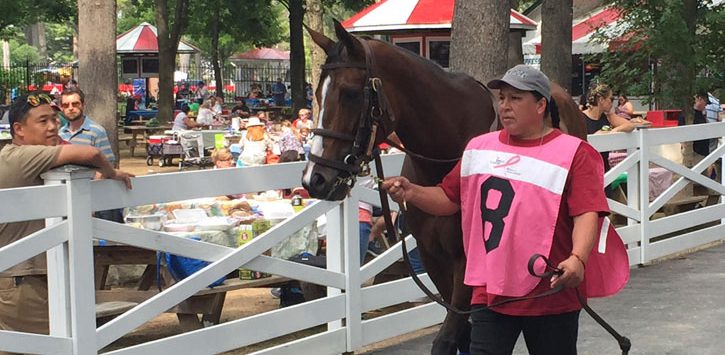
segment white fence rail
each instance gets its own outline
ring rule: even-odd
[[[362,320],[362,312],[398,304],[423,295],[409,278],[366,287],[361,286],[364,281],[376,275],[400,258],[400,243],[360,268],[357,211],[359,199],[379,206],[377,194],[361,187],[354,189],[350,197],[342,202],[318,201],[241,247],[233,248],[181,238],[167,233],[138,229],[89,217],[93,211],[237,193],[286,188],[298,186],[303,162],[251,168],[214,170],[145,176],[134,179],[134,190],[128,191],[115,181],[92,181],[89,171],[67,167],[45,174],[46,186],[0,190],[0,199],[7,206],[0,215],[0,223],[45,218],[47,227],[13,244],[0,248],[0,271],[47,250],[51,334],[46,336],[0,330],[0,350],[30,353],[65,354],[93,354],[196,293],[233,270],[243,267],[309,282],[327,287],[327,297],[114,351],[109,354],[172,353],[212,354],[235,349],[316,326],[325,326],[320,333],[259,351],[258,354],[280,354],[292,351],[303,354],[333,354],[354,351],[366,345],[439,323],[445,315],[443,308],[433,304],[407,309],[369,320]],[[710,124],[678,128],[640,130],[633,133],[591,136],[590,141],[599,151],[627,149],[629,156],[605,176],[606,183],[611,183],[620,172],[628,171],[628,205],[610,201],[613,210],[628,217],[628,225],[618,228],[630,251],[630,260],[633,265],[722,238],[725,209],[722,203],[651,221],[651,216],[692,179],[724,195],[725,187],[699,174],[723,154],[725,148],[721,147],[690,170],[657,154],[657,147],[669,143],[725,136],[725,124]],[[212,262],[206,268],[164,290],[108,323],[96,328],[93,265],[93,237],[152,250],[157,250]],[[327,269],[321,269],[262,255],[269,249],[323,214],[327,215]],[[647,174],[650,161],[683,176],[650,204],[648,198],[648,183]],[[384,157],[385,170],[391,176],[401,170],[402,154]],[[660,240],[664,235],[712,222],[716,225]],[[415,247],[415,240],[409,237],[409,248]],[[422,276],[432,288],[429,278]]]

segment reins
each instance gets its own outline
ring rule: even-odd
[[[386,230],[394,234],[401,242],[403,258],[407,266],[411,279],[424,293],[428,297],[451,312],[461,315],[467,315],[511,303],[541,298],[553,295],[562,291],[564,287],[560,286],[535,295],[509,298],[502,301],[468,310],[461,310],[434,294],[420,279],[411,264],[405,239],[401,237],[399,231],[393,224],[391,211],[386,191],[381,187],[385,177],[380,154],[376,154],[374,159],[377,173],[378,190],[382,207]],[[575,288],[577,299],[584,310],[618,342],[623,355],[627,355],[631,347],[631,340],[620,334],[607,322],[588,305],[586,301],[581,295],[578,288]],[[527,266],[529,274],[542,279],[546,279],[556,275],[562,275],[563,271],[552,264],[547,257],[540,254],[533,254],[529,260]],[[534,270],[535,262],[540,259],[545,263],[544,272],[538,273]]]

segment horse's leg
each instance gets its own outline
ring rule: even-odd
[[[465,310],[469,309],[470,295],[470,289],[463,284],[463,273],[465,269],[465,257],[458,251],[443,247],[452,238],[437,234],[432,236],[428,235],[430,239],[420,242],[420,253],[428,274],[445,301],[452,304],[458,309]],[[468,352],[470,340],[470,326],[467,315],[459,315],[449,311],[433,343],[431,354],[438,355],[455,355],[457,351]],[[430,228],[429,230],[441,231],[441,228]],[[454,231],[453,235],[460,235]]]

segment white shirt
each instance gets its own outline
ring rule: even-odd
[[[187,125],[186,125],[184,121],[188,116],[185,112],[180,112],[175,118],[173,124],[172,130],[187,130],[189,129]]]
[[[197,116],[196,121],[199,125],[205,126],[209,126],[213,124],[214,114],[215,113],[211,110],[206,108],[200,108]]]

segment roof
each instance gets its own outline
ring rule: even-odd
[[[158,53],[157,28],[149,23],[144,22],[139,25],[117,36],[116,45],[116,49],[117,53]],[[198,49],[191,45],[183,41],[180,40],[177,53],[191,53],[198,52]]]
[[[591,39],[598,28],[611,33],[610,38],[619,38],[622,34],[619,26],[620,11],[611,7],[604,7],[596,10],[581,18],[573,20],[572,33],[572,54],[587,54],[603,52],[608,49],[608,44],[595,42]],[[541,34],[523,44],[523,49],[526,54],[541,53]]]
[[[455,0],[381,0],[357,13],[342,23],[345,28],[351,32],[378,33],[411,30],[422,30],[451,29]],[[510,29],[536,30],[537,23],[529,18],[512,9],[510,19]]]
[[[256,60],[290,60],[290,52],[272,48],[257,48],[245,52],[232,55],[229,59]]]

